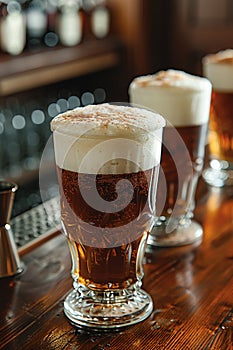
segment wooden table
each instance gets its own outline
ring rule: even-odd
[[[145,258],[143,288],[151,294],[154,301],[154,310],[152,314],[147,320],[119,332],[89,333],[74,328],[63,314],[63,301],[68,292],[72,287],[72,280],[70,276],[70,258],[67,244],[63,235],[52,236],[49,240],[23,254],[22,259],[25,265],[25,272],[17,277],[0,279],[0,349],[65,349],[102,350],[115,349],[120,350],[131,349],[202,350],[229,350],[233,348],[233,187],[223,189],[207,188],[203,183],[199,186],[197,200],[196,219],[203,224],[204,232],[204,238],[201,244],[177,248],[160,248],[147,253]]]

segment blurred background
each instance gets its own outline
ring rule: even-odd
[[[135,76],[153,73],[159,70],[171,68],[181,69],[194,74],[201,75],[201,58],[206,54],[233,47],[233,0],[11,0],[0,2],[0,178],[15,180],[19,185],[13,210],[14,217],[41,203],[39,187],[39,169],[41,156],[51,134],[50,122],[58,113],[89,104],[115,101],[128,102],[128,86]],[[49,195],[54,196],[52,187]]]

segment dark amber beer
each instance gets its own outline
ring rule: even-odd
[[[191,243],[201,238],[202,234],[202,229],[197,223],[192,220],[195,204],[194,200],[196,187],[199,176],[203,166],[204,153],[209,115],[211,91],[211,84],[207,79],[185,73],[185,72],[173,70],[161,71],[156,74],[138,77],[134,79],[130,85],[129,92],[131,102],[137,105],[143,106],[162,114],[167,120],[167,124],[164,130],[161,164],[157,194],[157,211],[158,219],[149,240],[150,244],[164,246],[181,245]]]
[[[164,119],[159,115],[144,109],[117,105],[103,104],[83,107],[58,115],[51,123],[53,134],[57,171],[60,193],[62,227],[67,237],[72,259],[72,273],[74,290],[65,298],[64,309],[65,313],[70,320],[76,324],[84,326],[102,328],[114,328],[129,325],[140,321],[145,318],[151,313],[153,304],[149,295],[140,288],[143,275],[142,263],[148,235],[153,226],[155,218],[155,199],[161,151],[162,128],[165,124]]]
[[[138,270],[142,267],[137,265],[137,255],[139,250],[139,246],[145,238],[149,229],[148,224],[148,218],[139,218],[142,212],[153,215],[149,206],[148,197],[149,193],[148,180],[154,177],[156,180],[158,173],[158,167],[134,173],[118,174],[87,174],[74,172],[57,167],[60,187],[64,190],[61,193],[61,199],[62,219],[65,230],[68,234],[69,243],[71,246],[71,251],[75,252],[73,273],[75,280],[84,285],[93,289],[104,290],[109,289],[122,289],[137,282],[137,274],[143,274]],[[133,185],[133,195],[130,203],[128,203],[127,186],[122,186],[121,195],[121,201],[120,206],[124,208],[119,211],[107,213],[94,208],[88,204],[82,196],[80,189],[80,185],[85,192],[92,191],[90,184],[95,182],[97,190],[105,201],[110,202],[114,200],[118,197],[116,186],[122,179],[127,180]],[[89,231],[84,227],[89,226]],[[113,228],[115,233],[110,233]],[[122,227],[126,227],[126,229],[122,231]]]
[[[165,202],[163,201],[164,185],[159,186],[157,192],[157,204],[158,212],[162,218],[173,218],[179,221],[184,221],[184,218],[187,214],[190,218],[193,216],[194,204],[194,194],[199,175],[203,165],[204,153],[208,125],[205,123],[201,125],[185,126],[179,126],[175,128],[167,127],[164,130],[164,140],[165,140],[162,151],[161,164],[162,171],[160,174],[159,179],[159,183],[162,184],[162,177],[165,178],[167,194]],[[175,212],[172,211],[175,207]]]
[[[210,145],[209,143],[211,157],[217,159],[226,161],[233,164],[233,101],[233,92],[221,92],[216,89],[213,91],[212,96],[210,116]]]

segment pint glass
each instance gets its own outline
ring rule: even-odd
[[[144,109],[110,104],[84,106],[59,115],[50,123],[53,132],[55,155],[60,193],[62,227],[68,241],[72,259],[73,289],[66,298],[64,305],[65,314],[75,325],[93,328],[117,328],[133,324],[146,318],[152,311],[152,299],[141,287],[143,275],[142,261],[148,234],[153,226],[155,214],[155,198],[161,152],[161,143],[162,131],[165,121],[161,116]]]
[[[233,50],[228,49],[221,51],[216,54],[212,54],[208,55],[203,58],[203,73],[212,83],[213,87],[211,103],[209,137],[209,147],[210,165],[203,173],[203,177],[208,184],[213,186],[220,187],[227,185],[233,185]]]
[[[161,71],[156,74],[138,77],[133,80],[129,88],[130,101],[136,105],[140,105],[162,114],[168,120],[164,132],[160,174],[157,195],[157,210],[158,218],[153,230],[148,240],[149,244],[159,246],[175,246],[189,244],[201,239],[203,232],[202,228],[197,222],[193,220],[193,212],[195,208],[195,194],[197,182],[203,165],[206,137],[209,116],[211,89],[211,84],[207,79],[191,75],[181,71],[171,70],[166,71]]]

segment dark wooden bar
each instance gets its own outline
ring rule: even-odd
[[[145,258],[143,288],[151,294],[154,301],[154,311],[148,319],[141,323],[118,332],[92,333],[74,328],[68,321],[63,313],[63,302],[66,295],[72,287],[72,280],[70,276],[71,263],[67,244],[65,238],[62,234],[54,235],[49,239],[24,252],[21,257],[25,265],[25,273],[13,278],[0,279],[0,349],[79,349],[86,350],[131,349],[202,350],[229,350],[233,348],[233,193],[233,187],[221,189],[207,187],[201,180],[199,185],[197,197],[196,219],[204,226],[204,240],[198,244],[176,248],[164,248],[148,250]]]
[[[115,67],[120,61],[121,57],[122,43],[116,37],[111,37],[100,41],[96,40],[89,40],[77,46],[71,47],[65,47],[61,46],[53,49],[43,49],[33,52],[27,51],[18,56],[11,56],[2,53],[0,56],[0,97],[9,95],[21,92],[51,84],[60,82],[67,79],[75,78],[99,71],[105,69]]]

